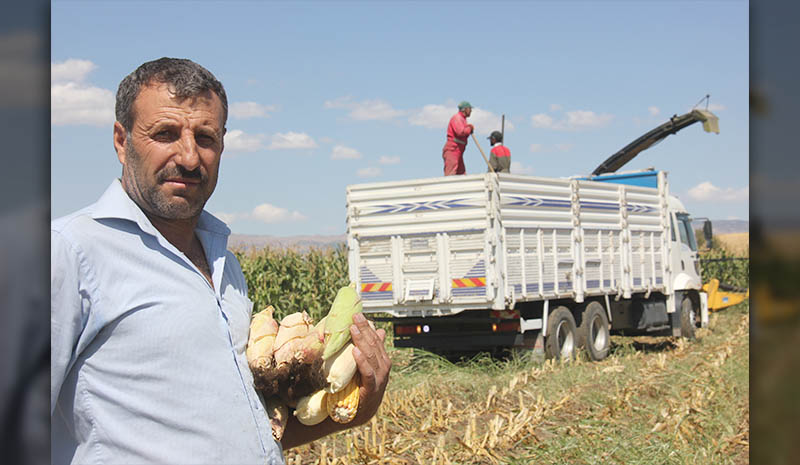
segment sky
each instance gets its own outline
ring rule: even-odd
[[[512,154],[512,173],[553,178],[588,174],[613,153],[676,114],[682,115],[699,103],[719,116],[720,134],[705,133],[698,122],[641,153],[623,171],[653,167],[667,172],[671,190],[695,217],[748,220],[749,214],[749,14],[747,1],[629,2],[450,2],[206,2],[56,1],[51,4],[51,218],[59,217],[93,203],[122,171],[112,144],[115,93],[120,81],[142,63],[165,56],[191,59],[209,69],[225,86],[230,110],[217,188],[205,208],[228,223],[233,233],[281,236],[344,234],[346,185],[442,176],[442,151],[447,123],[463,99],[473,104],[472,123],[482,150],[489,155],[488,133],[501,128],[501,116],[505,116],[505,144]],[[467,174],[484,173],[487,166],[471,138],[464,155]]]

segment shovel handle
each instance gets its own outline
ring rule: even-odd
[[[495,172],[489,161],[486,156],[473,132],[471,135],[482,156],[490,170],[493,174]]]

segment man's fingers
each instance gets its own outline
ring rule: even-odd
[[[353,318],[354,324],[350,327],[352,339],[355,347],[353,354],[359,367],[359,371],[365,379],[373,384],[377,383],[376,376],[384,376],[383,372],[388,370],[390,362],[385,350],[384,343],[386,333],[384,329],[374,330],[374,324],[358,312]]]
[[[361,384],[368,392],[372,392],[376,390],[376,381],[375,368],[361,350],[356,346],[353,350],[353,356],[356,361],[361,378]]]

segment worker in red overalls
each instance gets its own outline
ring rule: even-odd
[[[503,145],[502,141],[503,137],[501,132],[497,131],[493,131],[488,138],[492,147],[489,163],[494,172],[499,173],[510,173],[510,152],[508,148]]]
[[[447,140],[443,148],[442,157],[444,161],[444,176],[465,174],[465,168],[463,160],[463,154],[467,144],[467,138],[471,135],[474,130],[473,125],[467,123],[466,118],[471,115],[472,107],[470,103],[466,101],[462,101],[458,106],[458,112],[450,120],[447,129]]]

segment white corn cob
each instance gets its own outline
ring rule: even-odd
[[[278,324],[273,318],[273,307],[269,306],[264,310],[255,314],[252,318],[246,351],[246,357],[251,368],[259,368],[264,369],[272,365],[272,357],[274,344],[278,330]]]
[[[313,328],[311,319],[305,311],[291,314],[287,316],[282,320],[275,339],[274,348],[275,365],[280,366],[295,358],[297,352],[301,352],[303,348],[309,341],[303,340]]]
[[[301,398],[298,402],[294,414],[301,423],[305,425],[312,426],[324,421],[328,417],[327,408],[327,392],[324,390],[319,390],[309,396]]]
[[[357,368],[356,362],[353,356],[354,343],[348,342],[341,350],[326,360],[323,366],[323,371],[328,385],[327,390],[331,393],[335,393],[343,389],[350,381],[356,372]]]

